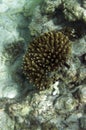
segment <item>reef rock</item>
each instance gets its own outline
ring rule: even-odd
[[[0,3],[0,130],[15,130],[13,129],[20,130],[51,130],[49,129],[58,130],[86,130],[86,115],[85,117],[86,109],[86,78],[86,32],[85,28],[86,18],[86,8],[85,6],[86,0],[43,0],[1,0]],[[64,67],[60,67],[60,68],[51,73],[51,82],[49,88],[41,91],[37,91],[37,89],[33,87],[33,84],[28,83],[22,71],[22,67],[23,57],[27,49],[28,44],[32,43],[33,39],[41,35],[46,32],[59,31],[63,32],[65,27],[73,28],[72,29],[73,34],[71,38],[71,55]],[[70,30],[68,32],[64,33],[65,37],[68,37]]]

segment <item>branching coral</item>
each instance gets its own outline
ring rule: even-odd
[[[23,72],[27,79],[34,84],[36,85],[39,90],[41,90],[49,87],[48,80],[48,76],[49,76],[51,72],[55,71],[66,62],[70,53],[71,47],[71,45],[68,37],[66,36],[61,32],[56,32],[52,31],[52,32],[45,33],[39,37],[33,40],[28,47],[28,48],[24,56],[23,61]]]
[[[24,47],[23,41],[22,40],[17,42],[7,44],[5,45],[3,50],[2,53],[2,59],[1,57],[2,61],[4,61],[6,63],[13,63],[16,59],[21,53],[22,52],[25,50],[23,49]]]

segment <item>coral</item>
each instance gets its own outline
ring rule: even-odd
[[[61,32],[67,36],[68,36],[69,39],[72,40],[76,39],[78,37],[77,32],[75,29],[76,28],[69,27],[65,27],[63,28],[62,28]]]
[[[63,12],[64,13],[66,19],[70,21],[83,20],[84,22],[86,22],[86,11],[84,7],[82,7],[84,3],[84,5],[86,6],[85,4],[86,2],[85,0],[83,2],[80,3],[78,0],[70,0],[70,1],[69,0],[62,0]],[[81,6],[81,3],[82,3],[82,6]]]
[[[48,80],[49,75],[50,77],[50,73],[56,71],[58,68],[63,66],[67,60],[71,51],[71,46],[69,38],[66,36],[61,32],[50,31],[52,32],[45,33],[39,37],[33,40],[28,47],[28,48],[24,56],[23,61],[23,72],[27,79],[35,85],[40,90],[44,89],[48,87],[49,87]]]
[[[55,1],[51,0],[44,0],[42,6],[42,10],[41,8],[42,12],[42,13],[51,14],[56,11],[54,10],[59,7],[61,4],[61,0],[53,0]]]
[[[6,63],[13,63],[17,58],[24,50],[24,45],[22,40],[17,42],[11,43],[4,45],[4,48],[2,52],[2,56],[1,60]]]

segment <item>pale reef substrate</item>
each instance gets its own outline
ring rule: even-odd
[[[0,0],[0,130],[51,130],[86,130],[86,114],[85,116],[86,110],[86,29],[85,31],[86,25],[86,0],[34,0],[19,0]],[[22,59],[26,49],[31,40],[40,35],[46,32],[54,30],[60,30],[67,26],[72,28],[76,30],[76,34],[75,39],[71,40],[72,48],[72,53],[68,61],[68,67],[65,66],[56,72],[55,73],[55,80],[50,83],[50,88],[43,91],[38,91],[34,88],[32,84],[29,84],[23,75],[21,66],[22,64]]]

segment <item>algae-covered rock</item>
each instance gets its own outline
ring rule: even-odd
[[[2,110],[4,109],[0,110],[0,130],[14,130],[14,121],[12,121],[10,117]]]

